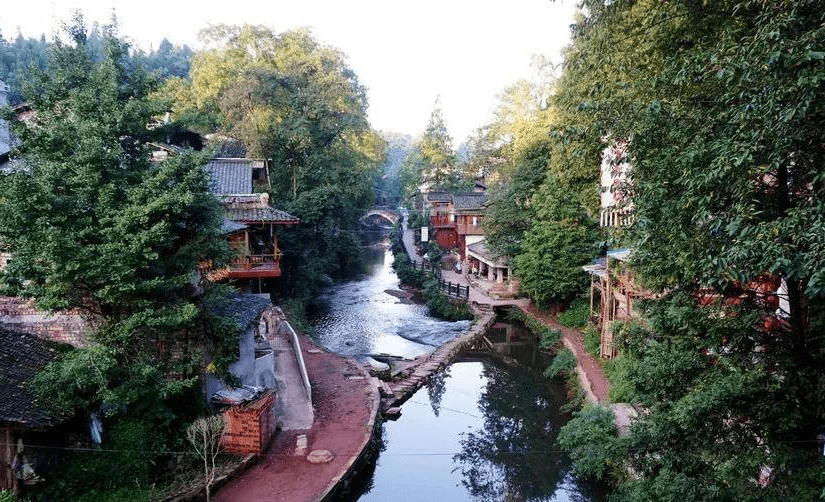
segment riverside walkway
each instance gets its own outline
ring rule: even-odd
[[[304,430],[281,430],[265,454],[258,456],[256,463],[231,479],[216,492],[215,501],[260,501],[321,502],[331,499],[348,481],[350,473],[370,455],[373,435],[380,412],[397,413],[400,405],[426,382],[429,377],[451,364],[458,355],[480,338],[495,321],[494,307],[505,306],[516,307],[550,327],[562,331],[564,342],[577,356],[579,377],[590,401],[605,402],[607,398],[607,384],[598,361],[583,349],[580,332],[562,327],[550,316],[538,310],[526,299],[499,300],[490,298],[479,284],[462,274],[447,270],[441,274],[446,281],[469,286],[468,302],[476,315],[475,323],[467,332],[409,363],[400,372],[401,377],[390,382],[383,382],[369,375],[365,368],[353,360],[339,356],[315,345],[304,335],[299,336],[309,376],[312,383],[312,400],[315,405],[314,421]],[[410,259],[416,259],[413,232],[408,229],[404,219],[402,239]]]
[[[477,281],[471,280],[466,273],[458,273],[452,270],[442,270],[442,277],[448,281],[469,287],[468,303],[472,305],[489,306],[489,308],[507,306],[519,308],[527,315],[537,320],[549,328],[561,331],[563,344],[574,353],[577,361],[576,369],[581,387],[585,393],[587,400],[592,403],[607,403],[609,385],[598,359],[584,349],[582,335],[578,330],[562,326],[549,314],[538,309],[530,300],[525,298],[513,299],[493,299],[488,296],[484,287],[484,281]],[[402,221],[402,240],[408,255],[412,261],[416,259],[414,237],[414,231],[408,228],[406,217]],[[623,413],[623,409],[616,413]],[[493,285],[489,283],[488,288]]]
[[[347,479],[348,474],[356,464],[368,455],[379,410],[380,399],[377,380],[355,361],[334,354],[316,345],[304,335],[298,335],[312,387],[312,400],[314,404],[314,417],[306,424],[283,428],[275,437],[268,450],[257,458],[251,467],[230,479],[215,493],[214,500],[228,502],[243,501],[247,502],[264,501],[316,502],[329,499]],[[299,380],[292,384],[302,388]]]

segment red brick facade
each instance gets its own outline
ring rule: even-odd
[[[276,429],[276,422],[273,412],[274,397],[271,391],[267,391],[262,397],[255,401],[240,405],[233,406],[223,414],[226,426],[222,441],[225,450],[230,453],[241,454],[261,454],[266,450]]]
[[[69,344],[78,347],[86,347],[89,327],[79,313],[69,312],[46,312],[37,308],[33,300],[25,298],[0,296],[0,326],[11,331],[31,333],[39,337]]]

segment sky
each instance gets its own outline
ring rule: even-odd
[[[0,33],[9,41],[20,31],[25,37],[51,36],[62,21],[69,19],[73,9],[81,8],[87,22],[108,22],[114,9],[121,34],[148,52],[166,36],[173,44],[187,44],[197,50],[197,31],[211,24],[262,24],[278,32],[310,26],[317,41],[341,50],[369,93],[369,118],[374,129],[417,136],[423,133],[438,98],[455,146],[462,142],[477,128],[490,122],[500,92],[520,79],[533,77],[532,55],[543,55],[555,63],[561,63],[561,50],[569,41],[570,26],[575,12],[575,0],[509,0],[503,3],[484,0],[416,0],[403,2],[390,0],[236,0],[228,1],[152,0],[8,0],[0,10]]]

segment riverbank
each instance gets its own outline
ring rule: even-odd
[[[562,326],[550,313],[539,310],[529,299],[507,299],[503,300],[491,298],[484,287],[468,278],[466,272],[462,273],[451,270],[442,271],[446,280],[469,287],[468,302],[472,305],[480,305],[492,307],[510,307],[517,308],[537,321],[550,328],[561,332],[563,344],[575,355],[577,363],[576,370],[580,385],[583,390],[588,401],[594,404],[607,403],[608,399],[609,383],[597,358],[585,350],[582,335],[579,330]],[[408,228],[405,218],[401,224],[402,241],[411,260],[415,259],[414,231]]]
[[[268,501],[313,502],[323,500],[333,493],[362,454],[368,449],[378,415],[379,399],[377,384],[362,366],[353,360],[339,356],[316,345],[306,336],[298,335],[312,386],[312,399],[315,404],[315,417],[311,428],[306,430],[279,431],[265,454],[259,456],[256,464],[221,488],[213,500],[226,502],[243,501]]]

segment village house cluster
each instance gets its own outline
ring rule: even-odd
[[[207,376],[204,391],[206,399],[216,408],[224,411],[226,429],[223,438],[225,450],[235,453],[262,453],[276,430],[277,419],[275,412],[277,380],[275,365],[276,352],[287,350],[301,356],[289,340],[290,327],[282,311],[271,303],[267,292],[282,273],[280,264],[279,229],[299,224],[300,219],[271,206],[266,191],[270,186],[267,161],[246,158],[236,142],[223,138],[210,138],[219,145],[206,167],[211,179],[211,190],[220,199],[224,209],[223,233],[237,255],[226,265],[203,264],[199,272],[210,280],[229,282],[238,291],[223,304],[211,306],[214,314],[232,316],[239,324],[239,359],[228,368],[243,387],[233,388],[211,374]],[[18,490],[20,484],[32,484],[41,481],[38,470],[53,459],[63,433],[61,422],[36,406],[26,384],[30,379],[58,356],[60,344],[87,348],[91,328],[79,311],[48,312],[40,310],[31,299],[0,296],[0,374],[5,375],[0,384],[0,489]],[[190,131],[177,131],[166,135],[164,142],[151,143],[153,160],[159,161],[190,148],[200,150],[211,141]],[[6,123],[0,120],[0,170],[7,175],[19,168],[10,155],[14,140]],[[186,346],[190,337],[182,333],[178,340],[180,347],[163,347],[170,351],[204,349]],[[8,86],[0,79],[0,107],[7,106]],[[12,256],[0,249],[0,267],[4,267]],[[162,127],[170,123],[168,115],[149,127]]]

